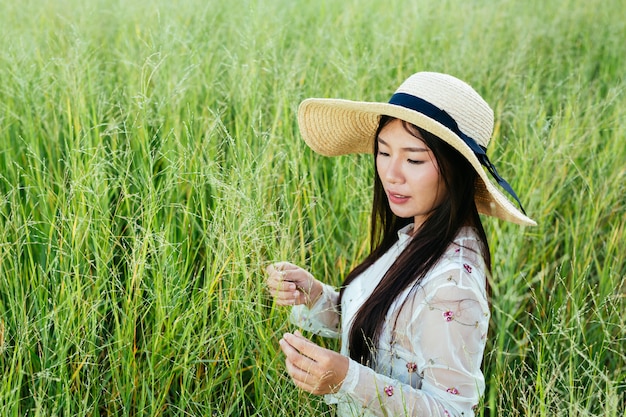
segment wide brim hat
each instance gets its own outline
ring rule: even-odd
[[[322,98],[311,98],[303,101],[298,108],[299,129],[304,140],[313,151],[326,156],[334,156],[357,153],[372,153],[374,149],[374,138],[382,115],[404,120],[433,134],[450,145],[466,158],[478,174],[476,186],[475,203],[480,213],[522,225],[536,225],[535,221],[525,214],[519,199],[511,187],[497,172],[494,165],[488,159],[486,152],[493,130],[494,121],[493,110],[470,85],[450,75],[430,72],[419,72],[411,76],[401,84],[388,102],[369,102]],[[514,198],[519,205],[519,209],[509,200],[489,178],[487,171],[492,175],[498,184]]]

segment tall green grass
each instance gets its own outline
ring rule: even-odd
[[[280,1],[258,0],[156,2],[30,0],[0,4],[0,403],[2,416],[190,416],[330,416],[331,410],[318,399],[298,391],[285,375],[277,340],[289,328],[285,310],[273,306],[263,287],[263,267],[273,260],[289,260],[310,268],[317,277],[335,285],[366,253],[372,165],[367,155],[326,159],[309,151],[298,136],[295,113],[299,101],[310,96],[385,100],[408,74],[423,70],[449,72],[471,83],[496,109],[497,125],[490,153],[504,176],[510,180],[539,226],[527,229],[484,218],[494,259],[492,327],[484,364],[487,381],[483,414],[515,416],[625,416],[626,359],[626,260],[623,235],[626,230],[626,46],[626,27],[621,0],[495,1]],[[334,349],[337,341],[315,339]]]

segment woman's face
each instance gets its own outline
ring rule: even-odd
[[[387,196],[391,210],[397,216],[403,218],[414,218],[414,231],[418,230],[433,209],[442,202],[446,195],[445,183],[440,177],[439,169],[435,156],[422,139],[413,135],[405,129],[401,120],[394,119],[382,128],[377,139],[378,143],[378,151],[376,157],[377,172]]]

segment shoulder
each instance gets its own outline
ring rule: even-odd
[[[479,258],[484,263],[483,254],[486,249],[486,244],[479,237],[478,231],[472,227],[462,227],[459,231],[444,255],[444,257],[458,257]]]
[[[486,283],[488,272],[483,255],[486,246],[480,239],[476,230],[469,227],[463,227],[439,260],[423,279],[422,284],[427,294],[446,288],[456,292],[460,289],[469,290],[481,298],[486,299]]]

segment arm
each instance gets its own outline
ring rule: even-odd
[[[412,416],[437,416],[474,415],[473,408],[479,401],[484,389],[484,379],[480,368],[489,318],[486,300],[480,290],[459,286],[457,280],[448,275],[429,293],[414,292],[415,302],[412,314],[405,315],[401,313],[397,325],[399,357],[391,356],[394,379],[379,373],[350,359],[347,377],[336,395],[341,402],[345,401],[356,410],[365,407],[375,415]],[[419,383],[409,384],[408,372],[414,372],[413,378],[422,379]]]
[[[331,286],[324,284],[321,294],[315,303],[310,307],[303,305],[293,306],[290,317],[290,321],[301,328],[319,335],[326,337],[338,338],[340,335],[339,329],[340,317],[337,307],[339,293],[332,288]]]

